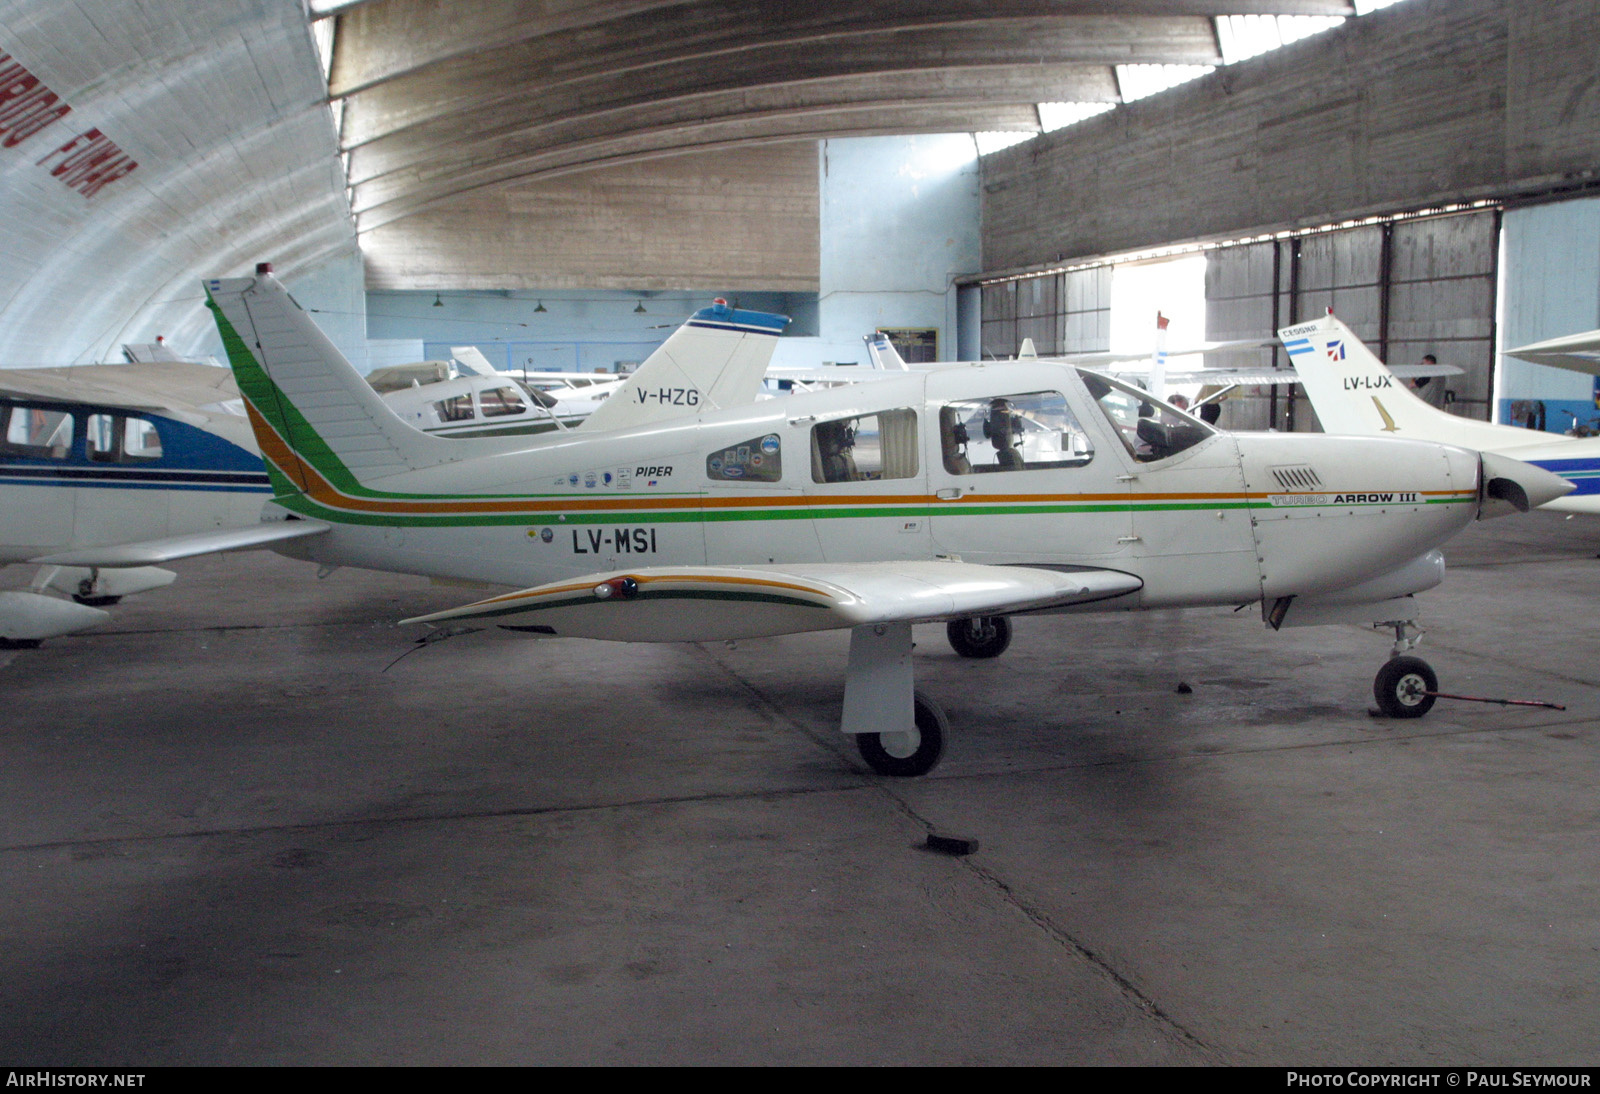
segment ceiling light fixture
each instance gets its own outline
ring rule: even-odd
[[[534,311],[536,313],[546,313],[547,309],[543,304],[542,299],[540,299]]]
[[[442,300],[439,293],[436,291],[436,298],[432,306],[437,307],[443,307]]]
[[[636,306],[633,310],[634,314],[646,314],[646,309],[641,298]]]

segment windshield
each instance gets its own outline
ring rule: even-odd
[[[1079,369],[1080,376],[1113,429],[1136,460],[1150,462],[1166,458],[1191,448],[1215,433],[1212,427],[1156,399],[1147,392],[1086,369]]]

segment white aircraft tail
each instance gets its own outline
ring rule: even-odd
[[[895,348],[887,334],[880,331],[863,337],[872,365],[875,369],[887,371],[909,371],[909,367]]]
[[[1505,448],[1510,443],[1530,444],[1538,437],[1521,430],[1459,417],[1434,407],[1416,395],[1405,381],[1397,377],[1338,319],[1331,313],[1315,321],[1284,328],[1278,334],[1326,433],[1363,435],[1394,434],[1481,449]]]
[[[372,480],[461,459],[466,453],[459,444],[426,435],[403,422],[335,347],[271,273],[270,265],[260,264],[255,277],[204,281],[204,286],[276,494],[315,494],[326,486],[346,492]],[[471,454],[485,451],[476,445]]]
[[[491,364],[477,347],[469,346],[451,346],[451,354],[460,372],[470,375],[491,376],[496,375],[499,371]]]
[[[753,403],[776,347],[776,339],[791,320],[780,315],[735,309],[719,298],[712,307],[700,309],[647,358],[639,368],[575,429],[588,432],[629,428],[690,413]]]

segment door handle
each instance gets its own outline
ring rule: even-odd
[[[936,498],[943,500],[952,500],[957,498],[961,495],[962,489],[955,487],[936,489]]]

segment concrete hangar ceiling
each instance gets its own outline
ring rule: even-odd
[[[0,302],[0,367],[114,359],[119,345],[165,335],[180,349],[199,349],[212,332],[196,286],[201,276],[238,273],[269,257],[289,279],[337,261],[357,271],[364,253],[368,286],[409,288],[649,287],[816,288],[818,137],[1038,128],[1038,101],[1115,99],[1114,63],[1215,61],[1215,14],[1349,14],[1351,4],[1326,0],[913,0],[893,4],[584,0],[439,2],[406,0],[0,0]],[[360,276],[334,279],[360,313]]]
[[[1134,63],[1215,64],[1219,58],[1214,16],[1229,14],[1348,15],[1353,5],[1325,0],[847,0],[812,5],[776,0],[731,5],[700,0],[483,0],[469,5],[417,0],[328,1],[337,21],[329,91],[340,104],[353,207],[373,288],[731,287],[816,289],[816,140],[829,137],[1040,129],[1038,103],[1117,101],[1114,65]]]

